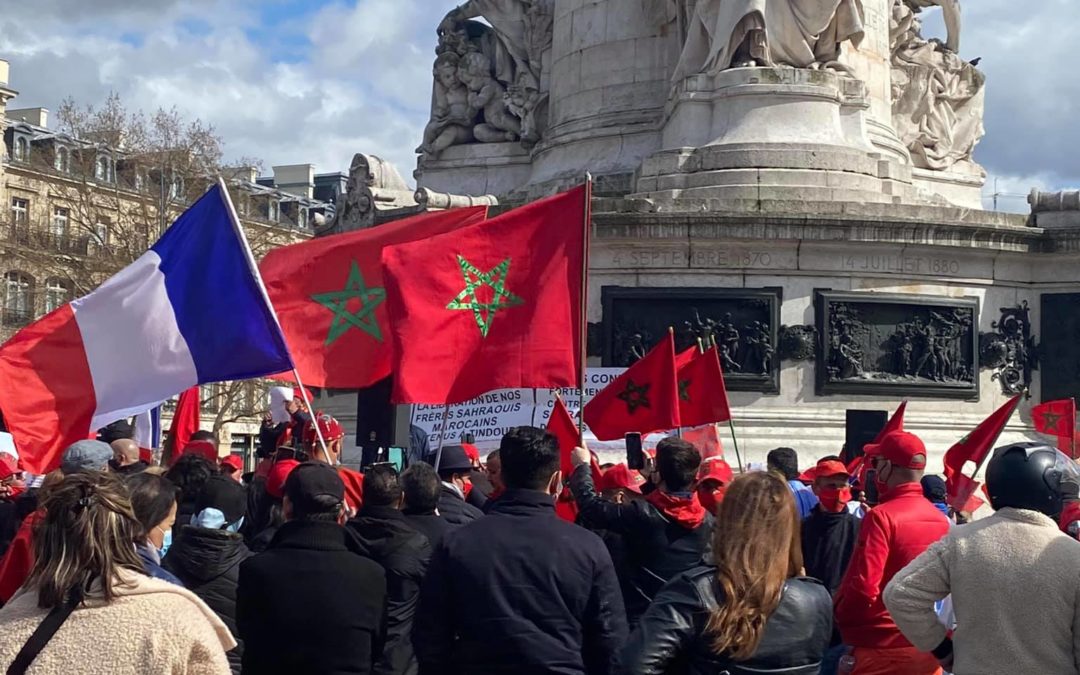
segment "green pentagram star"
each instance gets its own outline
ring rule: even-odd
[[[1043,422],[1047,429],[1056,429],[1060,420],[1064,415],[1049,411],[1043,414]]]
[[[629,379],[626,387],[617,397],[626,403],[629,414],[633,415],[639,407],[646,408],[652,408],[648,398],[648,394],[651,384],[636,385],[632,379]]]
[[[376,308],[386,299],[385,289],[377,287],[367,288],[357,261],[353,261],[345,287],[342,291],[328,292],[310,296],[312,300],[322,305],[335,314],[324,344],[328,347],[352,328],[358,328],[382,343],[383,337],[374,313]],[[348,301],[357,298],[361,303],[360,309],[355,312],[348,311]]]
[[[506,259],[490,271],[482,272],[459,254],[457,257],[466,286],[445,308],[452,310],[471,310],[483,338],[487,337],[496,314],[501,310],[524,304],[524,300],[506,289],[505,286],[511,263],[511,258]],[[495,297],[489,302],[481,302],[477,295],[477,290],[485,286],[491,288]]]
[[[678,380],[678,387],[679,399],[682,401],[690,402],[690,397],[688,389],[691,384],[691,380],[687,379],[688,380]]]

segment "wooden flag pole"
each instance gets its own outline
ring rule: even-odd
[[[449,404],[444,404],[440,425],[439,440],[436,453],[434,468],[437,474],[439,469],[444,442],[446,422],[448,414]]]
[[[585,182],[583,236],[583,254],[581,276],[580,339],[579,390],[579,418],[578,422],[580,443],[584,443],[584,416],[587,361],[588,331],[587,315],[588,311],[588,282],[589,248],[591,228],[591,207],[593,180],[591,173],[585,172]]]

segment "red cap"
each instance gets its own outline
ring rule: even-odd
[[[461,446],[464,450],[467,458],[475,464],[478,464],[480,460],[480,453],[478,448],[474,444],[462,443]]]
[[[6,479],[13,475],[22,471],[18,466],[18,460],[12,455],[5,452],[0,452],[0,480]]]
[[[729,484],[733,480],[734,476],[733,470],[725,460],[719,457],[707,459],[703,462],[698,473],[698,481],[715,480],[725,485]]]
[[[338,440],[344,437],[345,433],[344,429],[336,419],[322,411],[315,414],[315,420],[319,427],[319,431],[323,439],[327,443]],[[313,425],[307,424],[304,429],[304,442],[310,448],[315,448],[319,442]]]
[[[616,464],[602,474],[600,484],[600,490],[625,489],[641,494],[641,485],[646,482],[644,477],[639,473],[635,471],[631,471],[626,464]]]
[[[896,466],[912,469],[925,469],[927,452],[924,444],[918,436],[909,432],[898,431],[889,434],[878,444],[872,444],[865,446],[864,451],[868,456],[880,456]]]
[[[180,455],[189,454],[196,454],[202,456],[212,462],[217,464],[219,457],[217,446],[213,442],[206,440],[199,440],[189,442]]]
[[[314,397],[311,392],[311,391],[305,388],[303,393],[299,387],[294,387],[293,392],[294,400],[300,403],[304,403],[305,401],[310,402],[314,402]],[[306,399],[304,394],[306,393]]]
[[[243,471],[243,458],[235,454],[231,454],[221,459],[220,463],[222,467],[227,467],[235,471]]]
[[[284,495],[284,487],[286,480],[293,469],[300,465],[300,462],[292,459],[288,459],[278,461],[271,467],[267,476],[266,489],[268,494],[276,499],[282,499]]]
[[[835,460],[822,460],[808,472],[813,474],[812,480],[820,477],[824,477],[842,475],[846,477],[851,477],[846,467],[841,461]]]

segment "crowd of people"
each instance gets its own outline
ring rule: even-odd
[[[691,442],[672,436],[660,442],[643,470],[601,464],[584,447],[573,450],[567,476],[556,437],[536,427],[512,428],[484,462],[473,446],[452,445],[416,454],[403,471],[391,464],[374,464],[361,473],[339,466],[344,430],[333,418],[293,406],[290,419],[262,434],[259,465],[248,475],[234,458],[218,459],[213,437],[197,436],[167,469],[147,463],[131,439],[77,442],[65,451],[58,470],[28,484],[11,456],[0,454],[0,663],[11,673],[206,674],[557,675],[730,675],[1080,673],[1080,543],[1067,533],[1080,498],[1080,472],[1073,461],[1046,444],[1014,444],[997,449],[985,472],[992,515],[965,525],[947,505],[943,480],[926,474],[927,449],[915,434],[897,431],[866,447],[860,470],[831,455],[801,473],[796,450],[780,447],[768,453],[767,470],[736,474],[722,458],[704,459]]]

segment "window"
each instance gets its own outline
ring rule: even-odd
[[[169,194],[170,199],[178,199],[182,197],[184,193],[184,182],[182,176],[174,176],[170,183]]]
[[[22,136],[16,136],[14,143],[14,159],[20,161],[27,161],[29,157],[29,142],[27,138]]]
[[[69,172],[70,166],[70,157],[69,150],[62,146],[56,146],[54,158],[54,167],[57,171],[65,173]]]
[[[33,278],[20,272],[8,272],[4,278],[4,304],[3,319],[5,325],[21,325],[27,323],[32,318],[33,306],[32,296],[33,286]]]
[[[97,221],[94,227],[94,243],[99,246],[106,247],[110,245],[110,222],[104,218]]]
[[[46,281],[45,294],[45,312],[49,313],[62,306],[68,302],[71,296],[70,284],[60,279],[53,278]]]
[[[274,222],[278,222],[279,218],[279,203],[275,200],[271,199],[268,203],[267,213],[267,217],[269,221]]]
[[[17,226],[21,225],[25,226],[28,222],[29,205],[29,201],[23,198],[13,197],[11,203],[11,207],[12,223]]]
[[[299,208],[297,215],[297,225],[301,228],[306,228],[308,223],[307,224],[307,220],[308,212],[306,208]]]
[[[147,189],[148,183],[148,176],[146,170],[138,167],[135,172],[135,189],[138,191],[143,191]]]
[[[112,182],[113,176],[111,159],[106,155],[99,155],[96,159],[94,173],[95,179],[105,182]]]
[[[53,237],[60,238],[64,237],[67,233],[70,213],[69,209],[60,207],[55,207],[50,225],[50,233]]]

